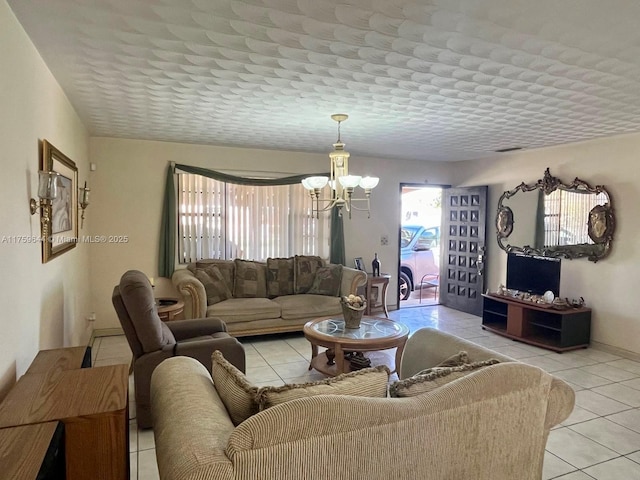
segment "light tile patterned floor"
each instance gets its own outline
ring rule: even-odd
[[[576,392],[576,406],[570,417],[551,432],[548,442],[543,475],[543,479],[582,480],[629,480],[640,479],[640,363],[592,348],[559,354],[513,341],[482,330],[480,318],[438,306],[428,306],[417,308],[405,308],[390,313],[391,318],[406,324],[412,332],[421,327],[431,327],[446,331],[546,370],[568,382]],[[246,349],[247,377],[257,385],[276,385],[323,378],[320,374],[307,368],[311,353],[309,344],[300,333],[277,336],[255,337],[241,339]],[[137,430],[132,377],[130,383],[130,435],[131,479],[156,480],[158,476],[152,430]],[[131,356],[129,348],[123,336],[97,338],[92,347],[95,366],[117,363],[129,363]]]

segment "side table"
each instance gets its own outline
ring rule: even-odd
[[[184,309],[184,303],[181,299],[173,298],[161,297],[163,298],[156,298],[157,311],[159,316],[162,321],[171,321],[177,318],[175,317],[182,313]]]
[[[387,291],[390,279],[390,275],[386,274],[382,274],[378,276],[374,276],[371,274],[367,274],[367,280],[365,296],[367,300],[367,303],[364,315],[370,315],[375,312],[380,311],[384,312],[386,318],[389,318],[387,307]]]

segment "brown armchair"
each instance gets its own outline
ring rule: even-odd
[[[156,366],[166,359],[175,356],[188,356],[196,359],[210,371],[212,367],[211,354],[216,350],[221,351],[225,358],[243,372],[245,371],[245,354],[242,344],[228,334],[225,323],[219,319],[211,318],[173,321],[168,323],[162,322],[158,315],[152,288],[148,279],[142,272],[131,270],[125,273],[113,292],[112,301],[133,354],[133,361],[137,422],[141,428],[148,428],[152,426],[150,406],[150,385],[151,375]]]

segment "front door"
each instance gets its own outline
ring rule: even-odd
[[[484,282],[485,230],[487,191],[486,185],[477,187],[451,188],[443,190],[443,227],[441,248],[440,301],[445,306],[480,316],[482,312]]]

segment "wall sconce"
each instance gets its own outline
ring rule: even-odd
[[[89,204],[89,200],[90,188],[87,187],[87,181],[84,182],[84,187],[79,187],[79,193],[80,191],[79,199],[80,197],[79,204],[82,211],[81,218],[81,229],[83,226],[85,215],[85,210]]]
[[[39,171],[38,173],[39,177],[38,196],[40,200],[39,203],[34,199],[30,199],[30,211],[32,215],[36,213],[38,209],[38,205],[41,209],[41,215],[42,235],[45,239],[49,237],[50,215],[50,208],[54,199],[56,198],[58,187],[58,181],[59,173],[55,172]]]

